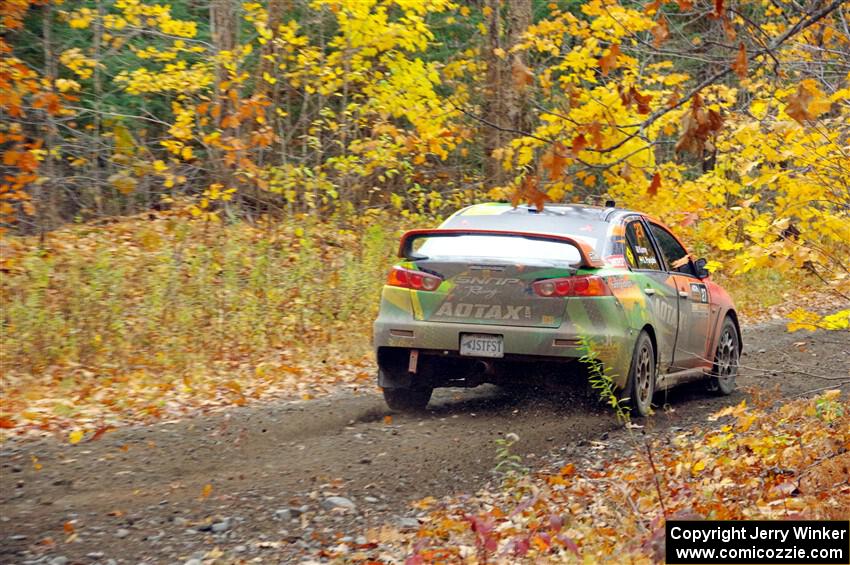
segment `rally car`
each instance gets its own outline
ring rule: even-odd
[[[703,259],[694,261],[682,243],[665,225],[642,213],[610,206],[550,205],[542,209],[499,203],[473,205],[455,213],[438,228],[408,231],[401,239],[399,250],[401,261],[392,268],[382,292],[379,315],[373,326],[380,388],[390,409],[415,410],[425,408],[435,387],[476,386],[485,382],[521,385],[533,368],[555,361],[558,375],[567,380],[587,373],[580,359],[591,349],[598,355],[620,396],[636,416],[650,414],[654,394],[686,381],[704,379],[710,389],[724,395],[734,391],[742,343],[737,314],[727,291],[711,281]]]

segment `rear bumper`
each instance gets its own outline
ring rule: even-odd
[[[399,350],[417,350],[423,354],[454,357],[459,355],[460,337],[462,333],[483,333],[503,336],[503,350],[506,358],[534,360],[576,360],[588,352],[580,345],[582,338],[590,343],[599,360],[605,365],[617,385],[622,386],[626,381],[638,332],[630,326],[621,304],[613,297],[572,300],[567,301],[562,322],[557,328],[519,326],[460,322],[426,321],[416,314],[410,291],[398,287],[384,286],[379,314],[374,324],[373,342],[379,359],[383,358],[380,351],[394,349],[393,356],[398,359]]]
[[[549,361],[561,359],[565,361],[576,360],[588,352],[581,345],[582,337],[593,344],[593,349],[602,363],[611,369],[609,373],[617,385],[622,386],[625,382],[631,358],[634,338],[627,329],[623,330],[601,327],[580,335],[565,328],[544,328],[418,321],[414,320],[384,319],[379,316],[374,325],[374,344],[380,360],[382,348],[417,350],[423,354],[455,357],[459,356],[460,336],[465,333],[491,334],[503,336],[505,360],[523,360],[532,362],[536,359]],[[500,362],[499,358],[462,357],[466,359],[479,359],[496,363]]]
[[[374,344],[376,348],[385,347],[396,347],[427,350],[439,350],[445,353],[458,352],[461,334],[471,333],[499,335],[503,336],[505,355],[528,355],[552,357],[579,357],[585,353],[579,346],[580,336],[556,329],[475,324],[416,321],[399,322],[398,320],[384,321],[379,318],[374,325]],[[607,333],[583,336],[598,345],[608,345],[614,337]]]

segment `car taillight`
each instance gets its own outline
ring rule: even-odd
[[[419,271],[410,270],[400,267],[393,267],[390,272],[387,281],[388,285],[417,290],[433,291],[439,287],[442,281],[440,277]]]
[[[577,276],[564,278],[546,279],[537,281],[532,284],[533,291],[539,296],[546,297],[567,297],[572,296],[581,297],[604,296],[611,295],[610,289],[602,277],[589,275],[585,276]]]

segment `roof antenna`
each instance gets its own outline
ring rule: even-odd
[[[607,208],[615,208],[616,206],[615,200],[611,199],[607,200],[606,199],[605,206]]]

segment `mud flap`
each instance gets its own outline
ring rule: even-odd
[[[378,374],[378,385],[383,388],[410,388],[412,384],[412,374],[408,372],[395,372],[391,373],[384,370],[379,369]]]

